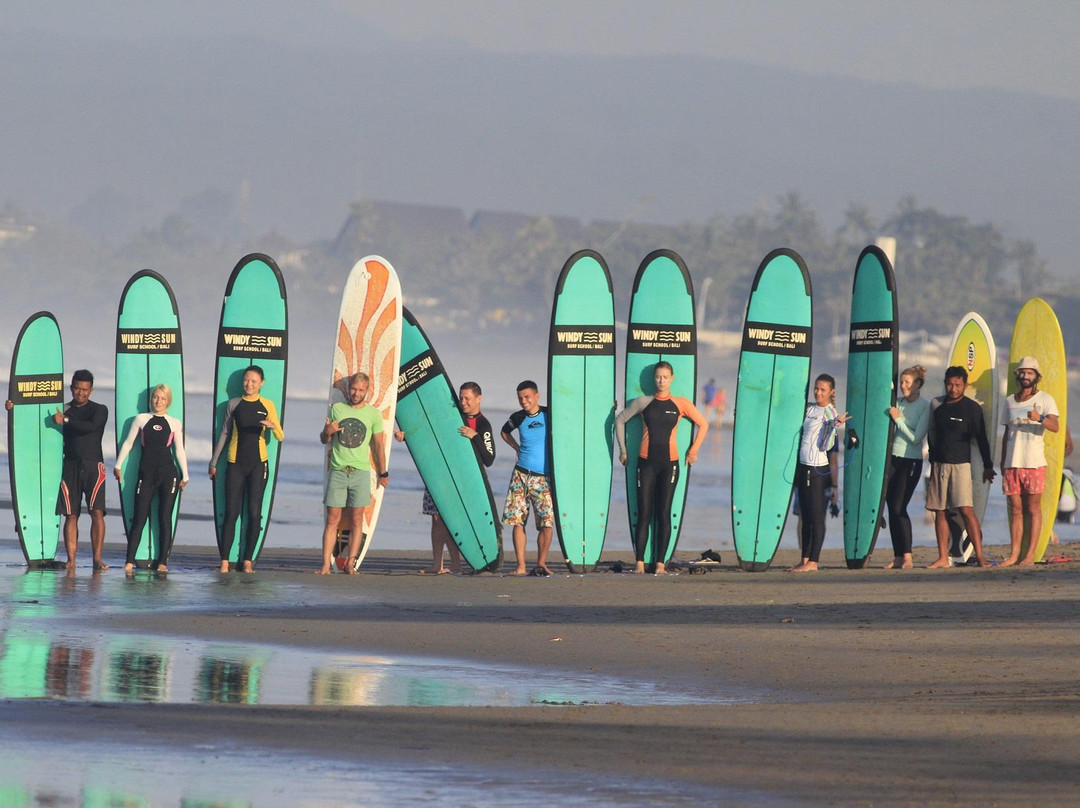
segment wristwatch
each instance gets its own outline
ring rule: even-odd
[[[386,472],[383,472],[378,475],[380,479],[385,479],[389,477],[390,476],[388,471],[384,471]]]

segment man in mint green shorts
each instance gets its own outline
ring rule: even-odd
[[[370,385],[369,377],[362,372],[349,377],[347,401],[333,403],[320,436],[321,444],[330,444],[330,465],[325,494],[326,518],[323,540],[323,562],[318,574],[331,574],[334,547],[344,507],[351,508],[351,528],[345,573],[356,574],[354,563],[359,554],[363,533],[363,514],[371,499],[371,458],[376,459],[377,485],[386,487],[390,475],[382,466],[384,453],[384,424],[381,412],[376,407],[365,403]]]

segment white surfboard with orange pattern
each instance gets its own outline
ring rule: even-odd
[[[402,316],[402,298],[399,280],[391,264],[381,256],[371,255],[359,260],[351,270],[344,289],[337,328],[328,405],[346,399],[347,379],[357,371],[370,375],[368,402],[380,409],[384,422],[384,454],[382,466],[388,469],[395,417],[401,344]],[[373,497],[364,514],[364,536],[355,566],[359,567],[368,552],[381,508],[384,489],[376,485],[376,465],[373,461],[371,468]],[[343,517],[341,526],[347,526],[350,520]]]

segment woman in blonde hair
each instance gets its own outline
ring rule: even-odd
[[[142,451],[132,520],[128,538],[125,572],[133,572],[138,541],[150,513],[153,498],[157,495],[159,508],[159,539],[157,556],[150,567],[160,572],[168,571],[166,565],[173,541],[172,516],[177,495],[188,483],[188,470],[181,422],[166,412],[172,401],[172,392],[168,385],[159,384],[150,392],[151,413],[141,413],[135,417],[117,457],[114,473],[118,480],[122,479],[123,464],[138,438]]]
[[[921,391],[925,381],[926,369],[919,364],[901,371],[899,383],[901,396],[889,412],[896,426],[894,436],[886,495],[888,520],[894,552],[894,560],[887,565],[886,569],[908,569],[912,567],[912,536],[911,521],[907,513],[907,507],[921,476],[923,461],[923,444],[929,425],[930,405],[928,400],[921,398]]]

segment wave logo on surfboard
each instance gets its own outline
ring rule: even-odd
[[[555,330],[554,335],[554,341],[550,350],[557,355],[573,355],[577,354],[598,355],[615,355],[615,342],[614,327],[598,327],[576,328],[572,325]],[[659,339],[665,339],[662,335],[674,333],[667,331],[658,331]]]
[[[247,329],[221,328],[218,351],[219,356],[273,359],[285,359],[287,355],[286,332],[278,329]]]
[[[850,329],[849,344],[849,351],[860,352],[886,350],[891,350],[893,345],[893,329],[891,323],[875,323],[863,322],[852,324]]]
[[[653,329],[636,327],[632,329],[628,337],[627,351],[634,353],[645,353],[659,351],[668,353],[685,354],[696,353],[696,329],[692,327],[676,329]]]
[[[747,321],[744,330],[742,350],[762,353],[810,356],[810,328],[778,328],[773,324]]]
[[[13,391],[12,400],[14,404],[40,403],[61,403],[63,399],[63,375],[50,375],[46,376],[24,377],[16,377]]]
[[[170,329],[138,330],[133,329],[118,329],[116,347],[117,353],[179,353],[181,349],[178,329]]]
[[[398,378],[398,388],[397,395],[399,400],[429,379],[442,373],[441,363],[435,358],[430,350],[422,353],[400,371]]]

